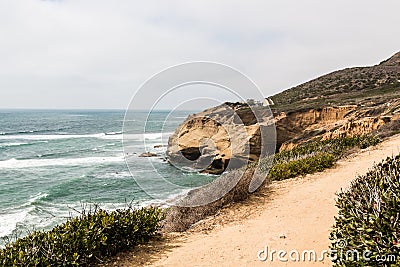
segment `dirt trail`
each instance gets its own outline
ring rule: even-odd
[[[188,234],[172,239],[169,245],[170,249],[160,254],[158,260],[152,262],[152,266],[286,266],[290,265],[303,266],[332,266],[329,258],[321,262],[291,262],[287,254],[288,263],[279,261],[275,253],[273,263],[269,258],[264,263],[257,258],[257,252],[268,246],[269,250],[285,250],[289,253],[292,249],[301,252],[305,250],[315,250],[319,255],[321,251],[327,250],[330,243],[329,238],[329,231],[334,222],[334,216],[338,213],[335,204],[335,193],[342,188],[346,188],[355,177],[365,173],[376,162],[400,152],[400,135],[397,135],[375,147],[364,150],[338,162],[335,168],[316,174],[300,178],[274,183],[272,187],[273,195],[269,201],[260,201],[241,209],[240,214],[254,208],[258,212],[248,218],[224,225],[207,232],[202,231]]]

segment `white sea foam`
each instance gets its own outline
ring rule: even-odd
[[[21,140],[54,140],[63,139],[84,138],[101,138],[107,135],[103,134],[105,133],[101,133],[99,134],[78,135],[10,135],[0,136],[1,141],[2,140],[12,140],[16,139]]]
[[[88,117],[92,115],[82,114],[71,114],[67,116],[72,117]]]
[[[124,139],[128,141],[131,140],[139,141],[148,140],[160,140],[165,139],[163,140],[168,140],[169,136],[172,135],[172,132],[163,132],[161,133],[152,133],[134,134],[126,134],[124,135]]]
[[[98,133],[96,134],[62,134],[54,135],[56,134],[48,135],[29,135],[25,134],[9,135],[0,135],[0,140],[54,140],[66,139],[87,138],[97,138],[102,139],[117,140],[121,140],[122,138],[122,133]]]
[[[6,210],[6,214],[0,214],[0,237],[8,236],[12,234],[12,233],[16,228],[18,223],[23,223],[21,222],[27,221],[27,217],[28,217],[30,212],[34,210],[35,207],[32,204],[39,200],[48,196],[49,195],[45,193],[40,192],[36,194],[31,196],[30,196],[28,200],[23,204],[14,208]]]
[[[146,140],[155,140],[162,139],[167,137],[167,138],[173,133],[146,133],[148,134],[144,134],[145,141]]]
[[[0,143],[0,148],[10,147],[19,146],[31,145],[41,143],[48,143],[48,141],[36,141],[34,142],[12,142],[4,143]]]
[[[119,172],[112,172],[101,174],[99,174],[95,175],[95,178],[104,179],[109,179],[113,178],[118,179],[130,177],[129,178],[133,177],[129,171],[121,171]]]
[[[45,198],[49,195],[46,193],[39,192],[39,193],[30,197],[25,205],[30,205],[37,201],[38,200],[43,199],[41,198]]]
[[[1,142],[0,147],[8,147],[17,146],[26,145],[30,143],[22,142],[14,142],[12,143],[2,143]]]
[[[4,161],[0,161],[0,168],[9,169],[32,168],[36,167],[55,166],[72,166],[89,165],[106,163],[117,162],[123,162],[123,156],[117,157],[95,157],[77,158],[73,158],[43,159],[36,159],[18,160],[14,158]]]
[[[123,133],[121,132],[107,132],[109,133],[105,133],[105,135],[120,135]]]
[[[3,237],[11,235],[12,233],[16,228],[18,223],[19,223],[23,222],[28,214],[34,207],[30,207],[16,212],[13,212],[5,214],[0,214],[0,223],[1,221],[0,228],[0,237]]]
[[[188,188],[190,189],[183,189],[171,194],[166,195],[165,198],[159,199],[153,199],[145,201],[141,201],[139,204],[139,207],[156,206],[164,208],[167,208],[173,205],[174,205],[174,203],[188,194],[188,192],[192,190],[192,188]]]
[[[122,140],[122,133],[109,134],[108,132],[108,134],[104,134],[97,137],[97,138],[109,140]]]
[[[122,132],[112,132],[108,133],[86,134],[64,134],[54,135],[56,134],[48,135],[34,135],[36,134],[31,135],[27,134],[5,135],[0,135],[0,140],[57,140],[64,139],[87,138],[96,138],[110,140],[122,140]],[[165,133],[154,133],[132,134],[128,134],[124,135],[124,138],[130,140],[134,140],[138,141],[143,140],[154,140],[167,139],[173,132],[167,132]]]

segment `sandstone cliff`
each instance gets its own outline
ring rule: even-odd
[[[169,161],[179,167],[188,167],[204,172],[218,174],[222,173],[226,169],[234,169],[242,166],[248,163],[257,161],[261,156],[274,153],[275,147],[275,130],[273,124],[273,118],[271,112],[267,108],[259,107],[253,109],[244,104],[238,103],[227,103],[190,116],[183,122],[169,139],[167,154]]]
[[[309,114],[320,114],[325,112],[323,111],[310,110],[303,112],[296,112],[284,117],[283,119],[277,118],[276,124],[278,137],[278,147],[280,151],[291,149],[301,143],[306,142],[314,138],[319,138],[323,140],[341,137],[348,137],[376,133],[382,126],[400,122],[400,114],[391,111],[391,106],[386,104],[387,108],[382,110],[379,106],[375,108],[364,110],[358,107],[351,106],[334,108],[334,106],[323,110],[331,115],[325,116],[316,116],[315,119],[310,119]],[[342,113],[338,113],[336,109],[347,110],[347,112]],[[400,100],[392,106],[400,107]],[[367,115],[374,112],[373,116]],[[296,131],[301,131],[296,133]]]

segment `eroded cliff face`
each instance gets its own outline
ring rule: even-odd
[[[362,118],[358,120],[348,120],[341,126],[337,129],[333,129],[330,131],[324,134],[322,138],[323,140],[328,139],[347,136],[352,136],[363,135],[368,134],[378,129],[386,123],[390,122],[393,118],[390,116],[380,116],[376,117],[370,117]]]
[[[246,105],[238,103],[228,103],[190,116],[183,122],[169,139],[167,151],[167,156],[170,162],[175,165],[197,169],[202,172],[217,174],[221,173],[225,170],[238,168],[251,162],[256,162],[263,154],[274,151],[275,135],[272,113],[268,110],[261,107],[256,110],[252,110]]]
[[[299,110],[294,112],[286,113],[283,112],[275,117],[275,121],[277,132],[277,147],[279,148],[283,145],[284,149],[292,147],[287,144],[289,140],[297,141],[295,139],[303,139],[302,134],[308,135],[311,137],[322,133],[327,130],[326,128],[336,123],[340,123],[348,117],[352,112],[356,110],[357,106],[353,105],[348,106],[332,107],[328,107],[320,109]]]
[[[375,104],[368,106],[356,106],[356,105],[326,108],[319,110],[300,111],[282,115],[281,118],[277,117],[276,120],[278,139],[280,142],[279,151],[291,149],[300,144],[315,138],[319,138],[323,140],[341,137],[349,137],[368,134],[376,131],[383,126],[400,119],[400,114],[398,111],[400,108],[400,100],[396,100],[386,103]]]
[[[341,136],[350,136],[368,133],[372,131],[376,131],[388,123],[397,122],[400,96],[400,51],[388,59],[374,66],[348,68],[335,71],[284,91],[270,97],[275,104],[273,108],[277,119],[278,146],[282,149],[289,149],[316,136],[326,139]]]

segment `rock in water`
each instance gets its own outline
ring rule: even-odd
[[[141,154],[140,153],[139,157],[157,157],[158,155],[154,153],[148,152],[146,152]]]

